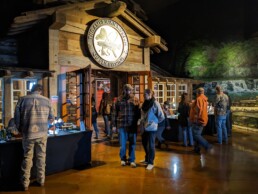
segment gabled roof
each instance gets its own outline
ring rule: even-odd
[[[70,4],[64,5],[43,9],[32,11],[24,12],[21,16],[15,17],[13,22],[10,27],[8,34],[9,36],[14,35],[20,34],[35,26],[35,25],[39,23],[43,20],[55,14],[55,12],[64,10],[69,9],[77,9],[89,12],[96,9],[105,8],[105,7],[110,8],[114,3],[118,3],[125,7],[125,9],[120,12],[121,16],[144,35],[146,47],[151,47],[152,52],[160,53],[161,50],[166,51],[168,50],[166,41],[157,35],[158,34],[144,23],[130,11],[131,10],[126,9],[126,5],[124,2],[114,2],[111,0],[93,0],[95,1],[90,1],[79,3]],[[115,17],[112,14],[108,17]]]

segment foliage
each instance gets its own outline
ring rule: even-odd
[[[189,56],[186,63],[186,71],[189,71],[191,77],[198,78],[229,78],[240,77],[257,76],[257,72],[258,54],[258,41],[254,39],[240,42],[234,42],[222,43],[218,45],[214,46],[215,45],[203,41],[195,42],[190,46],[188,48]]]

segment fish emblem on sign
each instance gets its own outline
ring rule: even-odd
[[[93,58],[97,62],[101,65],[107,68],[113,68],[117,66],[122,64],[126,59],[128,54],[129,48],[128,39],[124,30],[119,24],[112,20],[108,19],[101,19],[94,22],[91,26],[88,32],[87,41],[90,53]]]
[[[101,48],[100,52],[102,56],[111,56],[109,55],[113,54],[113,57],[116,58],[118,57],[116,53],[116,51],[120,51],[122,47],[122,44],[117,44],[115,43],[118,37],[119,36],[117,32],[112,32],[111,34],[107,34],[107,32],[105,28],[101,28],[99,34],[97,34],[96,38],[98,46],[102,47]]]

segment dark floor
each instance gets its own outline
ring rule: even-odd
[[[105,194],[113,193],[116,194],[171,194],[175,193],[194,194],[258,194],[258,133],[254,133],[234,131],[232,136],[228,145],[220,145],[216,144],[216,137],[207,136],[208,140],[213,143],[215,151],[214,154],[208,154],[203,151],[201,155],[197,155],[192,152],[192,148],[181,147],[181,143],[174,143],[170,142],[168,149],[156,150],[155,167],[150,171],[146,170],[144,166],[138,162],[144,158],[144,151],[141,145],[140,138],[138,138],[137,145],[136,157],[137,168],[132,168],[129,166],[124,167],[120,166],[119,151],[119,147],[117,139],[108,142],[105,138],[97,143],[92,143],[92,167],[82,170],[71,170],[46,177],[46,184],[44,188],[34,187],[30,187],[27,193],[38,194]],[[0,192],[1,193],[25,193],[23,192]]]

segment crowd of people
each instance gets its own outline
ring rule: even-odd
[[[165,101],[162,106],[155,98],[153,91],[147,88],[144,92],[144,102],[140,104],[139,99],[134,96],[133,91],[133,87],[129,84],[125,84],[123,88],[123,94],[111,101],[107,94],[103,94],[99,111],[102,115],[105,122],[105,133],[109,139],[112,135],[112,131],[119,132],[120,153],[119,153],[121,164],[121,166],[129,165],[134,168],[136,167],[135,158],[136,139],[137,133],[141,134],[142,143],[145,153],[145,158],[139,162],[147,165],[145,169],[150,170],[154,167],[155,148],[161,148],[164,143],[166,149],[168,146],[167,142],[162,135],[165,130],[170,130],[171,128],[167,117],[174,113],[169,110],[170,106],[169,101]],[[208,115],[212,112],[215,116],[215,123],[217,131],[217,138],[218,144],[228,143],[228,138],[231,134],[231,125],[229,124],[230,106],[230,98],[223,92],[221,86],[216,86],[216,96],[208,102],[208,98],[205,96],[203,87],[196,90],[196,96],[195,100],[190,100],[187,93],[183,93],[177,109],[179,130],[182,136],[182,146],[188,147],[193,147],[193,151],[198,154],[200,154],[202,146],[209,154],[213,152],[213,145],[207,141],[202,134],[205,126],[207,125],[208,119]],[[126,154],[126,146],[129,141],[128,156]],[[110,104],[110,108],[106,107]]]
[[[104,131],[109,138],[112,134],[112,131],[119,131],[119,136],[120,150],[119,154],[120,158],[121,166],[129,165],[134,168],[136,167],[135,156],[137,134],[140,133],[143,147],[145,152],[145,158],[139,162],[146,165],[146,170],[152,170],[154,166],[155,152],[155,146],[156,138],[158,143],[157,147],[160,148],[163,143],[167,146],[166,141],[162,135],[163,131],[171,128],[167,118],[171,113],[169,109],[169,102],[164,102],[163,106],[156,100],[152,89],[145,89],[144,94],[144,101],[141,105],[139,100],[133,93],[133,87],[129,84],[124,84],[122,95],[111,100],[108,92],[103,94],[98,113],[95,106],[96,102],[92,97],[92,124],[96,135],[95,138],[99,138],[99,131],[97,123],[98,114],[102,114],[105,125]],[[30,183],[30,173],[33,162],[35,148],[35,154],[37,173],[35,184],[39,186],[44,186],[45,178],[46,144],[47,144],[48,124],[54,120],[53,109],[49,99],[41,95],[43,88],[41,84],[35,84],[28,95],[20,98],[16,106],[15,111],[14,119],[9,123],[8,130],[13,130],[14,125],[22,135],[22,140],[24,152],[24,158],[21,168],[21,183],[23,190],[27,190]],[[209,110],[208,99],[205,95],[203,88],[198,88],[196,94],[196,99],[190,102],[187,93],[183,93],[177,110],[179,127],[183,137],[183,146],[193,146],[196,153],[200,153],[202,147],[208,152],[212,152],[213,146],[202,136],[202,132],[208,121],[208,114]],[[228,122],[231,102],[229,96],[225,94],[220,86],[216,86],[216,95],[212,103],[214,106],[214,112],[216,123],[218,144],[228,143],[228,136],[231,135],[231,126]],[[129,141],[128,156],[127,155],[127,141]]]

